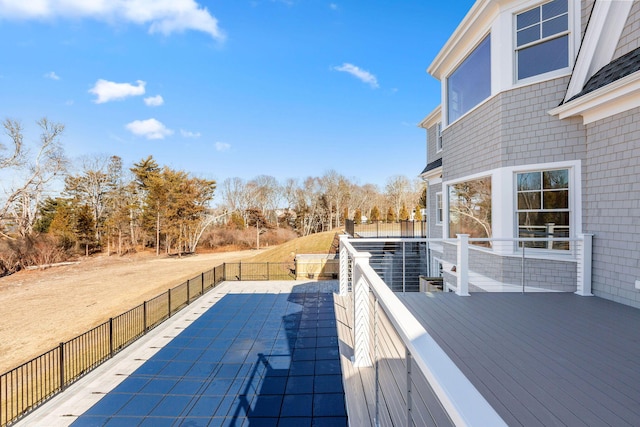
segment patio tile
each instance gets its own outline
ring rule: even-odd
[[[306,417],[312,414],[313,394],[298,394],[294,395],[285,395],[283,400],[281,413],[281,417]]]
[[[342,416],[346,417],[346,411],[344,403],[344,394],[341,393],[327,394],[320,393],[313,396],[313,417],[338,416]]]
[[[114,390],[81,416],[74,425],[81,426],[97,425],[210,426],[342,426],[347,424],[332,296],[319,294],[316,288],[304,285],[291,294],[226,294],[210,309],[160,350]]]
[[[302,394],[309,394],[313,393],[314,389],[314,376],[290,376],[287,381],[285,395]]]

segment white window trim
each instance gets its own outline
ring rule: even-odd
[[[580,160],[565,161],[522,165],[493,169],[451,180],[443,181],[442,185],[443,199],[443,236],[449,236],[449,212],[448,187],[457,183],[490,176],[492,188],[492,237],[497,239],[502,238],[514,239],[517,235],[516,212],[515,198],[516,194],[516,174],[522,172],[555,169],[569,169],[570,192],[569,203],[571,216],[570,231],[570,238],[574,238],[582,233],[582,176]],[[526,251],[537,258],[552,259],[569,259],[573,257],[572,251],[543,250],[535,251],[529,247]],[[517,254],[513,242],[494,242],[492,249],[482,249],[493,253],[507,256]],[[503,197],[506,193],[510,197]]]
[[[442,226],[444,221],[443,222],[444,216],[444,205],[443,192],[441,191],[436,193],[436,199],[435,197],[436,203],[435,215],[436,219],[435,224],[438,226]],[[440,199],[441,208],[439,209],[438,203],[438,199]],[[441,210],[442,213],[440,217],[440,219],[438,214]]]
[[[494,87],[494,66],[496,62],[495,60],[494,45],[494,36],[491,29],[489,29],[477,40],[473,46],[460,61],[459,60],[456,64],[441,81],[442,117],[443,120],[441,129],[445,129],[469,114],[484,104],[496,94]],[[490,77],[489,81],[490,87],[490,91],[489,96],[451,122],[449,116],[448,81],[452,74],[454,74],[458,69],[476,50],[486,39],[489,36],[490,64]]]
[[[513,43],[513,80],[514,84],[536,81],[554,76],[565,74],[571,70],[573,53],[571,40],[573,39],[572,12],[572,4],[571,0],[567,0],[568,11],[567,15],[567,30],[555,34],[542,39],[519,46],[517,44],[517,15],[539,7],[553,0],[546,0],[529,7],[513,13],[512,33]],[[568,35],[568,53],[569,57],[567,66],[559,69],[521,79],[518,79],[517,72],[518,63],[517,62],[517,52],[528,47],[536,46],[563,36]]]
[[[442,132],[442,122],[438,122],[436,125],[436,153],[440,153],[443,149]]]
[[[522,79],[518,79],[517,74],[517,62],[516,58],[518,49],[517,42],[517,29],[516,16],[519,14],[540,6],[552,0],[534,0],[509,11],[511,23],[511,33],[512,45],[510,51],[510,59],[512,71],[511,83],[511,87],[517,87],[539,82],[571,74],[575,61],[576,52],[579,50],[581,29],[580,22],[580,12],[579,1],[576,7],[576,0],[568,0],[568,29],[551,37],[546,38],[545,40],[550,40],[566,34],[569,36],[568,56],[569,55],[567,67],[532,76]]]

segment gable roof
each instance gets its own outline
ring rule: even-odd
[[[592,76],[583,87],[583,90],[565,102],[569,102],[584,95],[618,80],[635,72],[640,70],[640,47],[611,62],[603,67]]]
[[[442,158],[439,158],[429,163],[425,168],[420,174],[421,175],[425,174],[425,173],[440,167],[442,166]]]

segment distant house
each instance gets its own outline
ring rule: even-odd
[[[441,103],[419,124],[427,133],[427,164],[420,176],[428,183],[428,204],[429,238],[454,237],[459,234],[505,240],[489,247],[477,245],[474,250],[485,253],[487,261],[502,265],[505,273],[524,248],[528,257],[557,261],[558,273],[576,267],[566,254],[574,249],[572,242],[511,242],[507,239],[534,237],[576,237],[582,234],[593,234],[592,290],[595,295],[640,308],[640,2],[591,0],[516,1],[478,0],[429,66],[427,72],[441,82]],[[430,264],[439,267],[455,262],[455,254],[445,244],[431,245]]]

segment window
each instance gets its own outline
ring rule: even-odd
[[[518,237],[531,238],[570,237],[569,180],[569,169],[564,169],[518,173],[516,177],[517,183],[517,211]],[[569,242],[525,242],[525,247],[565,250],[569,250]]]
[[[479,238],[488,238],[492,236],[491,209],[491,176],[454,184],[449,186],[449,237],[456,237],[457,234],[468,234],[472,237]],[[482,243],[482,246],[489,246],[489,244]]]
[[[442,151],[443,147],[442,138],[442,123],[438,121],[436,128],[436,150],[437,152]]]
[[[525,79],[529,77],[564,68],[569,66],[568,0],[555,0],[516,15],[516,50],[517,80]]]
[[[488,35],[475,49],[456,69],[447,79],[447,122],[451,123],[456,120],[491,95],[491,69],[490,46],[490,36]]]
[[[436,192],[436,224],[442,224],[443,220],[443,203],[442,192],[438,192],[437,194]]]

